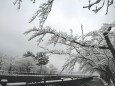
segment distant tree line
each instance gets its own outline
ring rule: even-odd
[[[20,58],[18,57],[10,57],[2,53],[0,53],[0,73],[14,73],[12,72],[17,73],[34,73],[41,74],[41,66],[40,68],[41,65],[36,64],[38,63],[35,59],[31,57],[25,58],[24,56]],[[42,66],[42,74],[53,74],[58,73],[58,69],[52,64],[46,65],[47,64],[43,65]]]

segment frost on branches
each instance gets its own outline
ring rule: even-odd
[[[46,2],[42,3],[39,7],[35,12],[29,22],[30,23],[35,20],[33,19],[36,19],[37,16],[39,19],[39,27],[42,28],[43,28],[43,26],[48,16],[51,11],[53,3],[55,0],[46,0]],[[100,11],[105,5],[106,9],[106,14],[108,14],[108,12],[109,8],[112,4],[113,6],[114,0],[98,0],[91,2],[91,0],[86,0],[90,2],[89,3],[87,6],[83,6],[83,8],[88,8],[90,11],[91,7],[95,7],[96,5],[96,8],[92,10],[92,11],[96,13]],[[22,5],[23,0],[14,0],[13,4],[18,6],[17,10],[18,9],[22,8],[21,7],[21,3]],[[36,0],[30,0],[31,2],[36,3]],[[97,6],[101,4],[102,4],[101,6]]]
[[[47,43],[51,45],[51,44],[56,46],[61,44],[62,47],[64,45],[66,49],[63,52],[63,48],[61,51],[61,46],[59,50],[56,50],[55,48],[51,50],[46,47],[41,47],[46,51],[44,52],[55,54],[63,55],[67,55],[68,56],[67,61],[66,61],[64,66],[63,67],[64,69],[68,69],[70,71],[74,69],[74,66],[76,62],[80,63],[80,70],[84,72],[92,72],[98,71],[98,72],[102,77],[103,79],[104,77],[106,82],[111,83],[105,79],[107,79],[108,76],[110,79],[114,79],[111,81],[115,82],[113,81],[115,80],[113,76],[115,73],[115,60],[114,56],[111,51],[111,48],[109,46],[105,37],[107,36],[109,39],[111,44],[112,44],[114,50],[115,40],[115,28],[114,30],[115,24],[114,23],[110,24],[104,24],[101,29],[100,29],[97,31],[90,32],[86,34],[83,36],[74,36],[71,34],[67,35],[69,34],[62,32],[58,32],[50,27],[48,26],[44,28],[38,28],[34,27],[34,28],[27,31],[24,33],[27,34],[32,33],[33,35],[28,39],[31,40],[34,38],[39,37],[38,42],[38,44],[42,43],[43,40],[44,42],[44,38],[47,34],[51,35]],[[109,33],[105,35],[104,34],[104,33]],[[102,75],[104,74],[105,76]]]
[[[47,1],[41,4],[37,10],[37,12],[36,10],[29,22],[30,24],[33,20],[34,21],[35,18],[38,17],[39,17],[39,27],[42,28],[44,23],[45,23],[45,21],[47,18],[52,8],[53,2],[55,0],[47,0]],[[21,5],[21,4],[23,0],[15,0],[14,3],[14,5],[18,5],[18,9],[20,9]],[[35,0],[29,0],[34,3],[37,1]]]
[[[85,34],[81,36],[73,36],[72,34],[68,34],[63,32],[58,32],[50,27],[49,26],[43,27],[44,24],[48,16],[51,11],[53,3],[56,0],[47,0],[47,1],[40,5],[38,9],[34,14],[30,21],[31,22],[37,17],[39,17],[39,28],[37,28],[35,27],[24,33],[26,34],[30,33],[34,34],[28,39],[31,40],[34,38],[39,37],[37,43],[38,41],[38,44],[42,43],[43,40],[44,42],[44,38],[47,34],[51,35],[47,43],[50,44],[52,44],[56,46],[61,44],[62,46],[64,45],[66,49],[64,50],[56,50],[56,48],[52,49],[53,50],[46,48],[48,47],[41,47],[46,50],[45,51],[45,52],[55,54],[63,55],[67,55],[68,56],[67,61],[66,61],[64,66],[63,67],[65,70],[66,68],[70,71],[74,69],[74,66],[76,62],[78,62],[82,65],[80,65],[80,70],[85,72],[89,71],[92,72],[97,71],[104,80],[109,84],[110,84],[110,80],[112,80],[115,86],[115,46],[115,33],[114,26],[115,28],[115,23],[109,24],[104,24],[101,29],[97,30],[99,31],[94,31],[87,34]],[[97,0],[93,1],[89,0],[89,4],[87,6],[83,6],[83,8],[88,8],[89,10],[96,5],[101,5],[92,10],[92,11],[96,13],[100,11],[105,5],[106,9],[106,14],[108,14],[109,7],[113,5],[114,1],[115,0]],[[15,0],[13,4],[18,5],[18,9],[20,9],[21,4],[23,0]],[[34,3],[37,1],[35,0],[29,0]],[[71,31],[72,33],[72,30]]]

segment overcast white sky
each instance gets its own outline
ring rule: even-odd
[[[36,9],[38,9],[40,3],[46,1],[44,0],[38,0],[38,2],[34,4],[29,1],[31,0],[25,0],[22,2],[21,9],[19,10],[17,10],[17,6],[14,6],[13,3],[14,0],[0,0],[0,52],[2,52],[12,56],[20,56],[25,52],[29,50],[33,52],[41,51],[40,50],[37,46],[36,40],[29,41],[29,42],[27,41],[29,37],[30,36],[27,36],[23,35],[23,33],[34,26],[39,26],[38,23],[38,18],[34,21],[32,23],[28,23],[33,14]],[[82,23],[84,27],[84,32],[86,33],[90,31],[97,30],[101,27],[103,23],[109,23],[113,22],[114,19],[115,21],[115,5],[110,7],[108,15],[105,15],[105,11],[106,7],[104,7],[98,14],[92,13],[94,12],[87,10],[89,9],[84,9],[82,8],[83,6],[88,4],[88,0],[55,0],[53,6],[52,10],[45,24],[50,26],[58,31],[64,31],[68,33],[69,31],[69,29],[73,29],[75,35],[76,34],[81,34],[81,30],[80,27]],[[50,62],[54,64],[56,67],[61,68],[62,64],[63,66],[64,60],[65,58],[58,56],[54,56],[56,57],[50,57]]]

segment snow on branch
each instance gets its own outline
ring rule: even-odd
[[[105,4],[105,0],[97,0],[94,2],[92,4],[90,0],[89,1],[89,5],[85,6],[82,7],[84,8],[88,8],[90,11],[91,7],[92,7],[97,4],[101,4],[99,3],[103,2],[102,5],[103,6],[97,7],[96,5],[96,9],[91,10],[96,13],[101,10],[106,3]],[[107,2],[106,10],[106,14],[108,14],[108,12],[109,6],[113,5],[113,2],[115,1],[111,0],[106,0]]]
[[[47,26],[46,27],[41,29],[42,28],[37,28],[33,27],[35,28],[29,30],[25,32],[25,34],[32,33],[34,34],[28,39],[30,40],[34,38],[42,35],[43,37],[40,39],[44,39],[42,38],[47,34],[52,34],[52,36],[50,40],[48,40],[52,43],[53,41],[54,44],[60,42],[64,41],[62,42],[68,42],[73,43],[79,45],[83,47],[88,47],[97,48],[104,49],[108,49],[108,47],[102,45],[102,46],[89,45],[89,44],[82,42],[77,39],[79,38],[75,36],[74,38],[72,35],[68,35],[67,33],[61,32],[57,32],[56,30],[52,29],[50,28],[52,27]]]
[[[78,60],[75,56],[73,59],[66,61],[64,65],[63,66],[63,70],[62,68],[61,72],[65,70],[69,71],[67,72],[72,72],[74,68],[76,63]]]
[[[47,48],[41,47],[41,46],[39,47],[45,50],[45,53],[48,53],[62,55],[66,55],[70,57],[73,57],[77,59],[79,58],[80,59],[84,59],[88,61],[93,62],[93,60],[91,60],[91,59],[86,57],[79,53],[79,51],[78,51],[75,53],[70,52],[61,50],[51,50]],[[69,58],[69,60],[70,60],[70,59]]]
[[[53,3],[54,0],[48,0],[48,1],[40,5],[38,10],[35,12],[33,16],[29,22],[30,24],[38,15],[39,19],[39,24],[40,28],[42,28],[44,23],[45,23],[46,20],[51,10]]]
[[[29,22],[30,23],[36,19],[36,17],[39,17],[39,27],[42,28],[44,23],[45,23],[46,20],[52,8],[53,2],[55,0],[47,0],[47,1],[41,4],[38,9],[33,15]],[[16,0],[12,3],[15,5],[18,5],[18,9],[20,9],[22,1],[23,0]],[[36,0],[29,0],[34,3],[35,3]]]

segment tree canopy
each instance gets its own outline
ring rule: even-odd
[[[49,60],[48,55],[47,57],[45,52],[37,52],[35,56],[32,52],[28,51],[26,51],[28,52],[23,55],[26,57],[31,57],[35,59],[36,61],[37,59],[37,61],[36,65],[41,66],[41,74],[42,72],[42,65],[44,65],[48,64]]]

